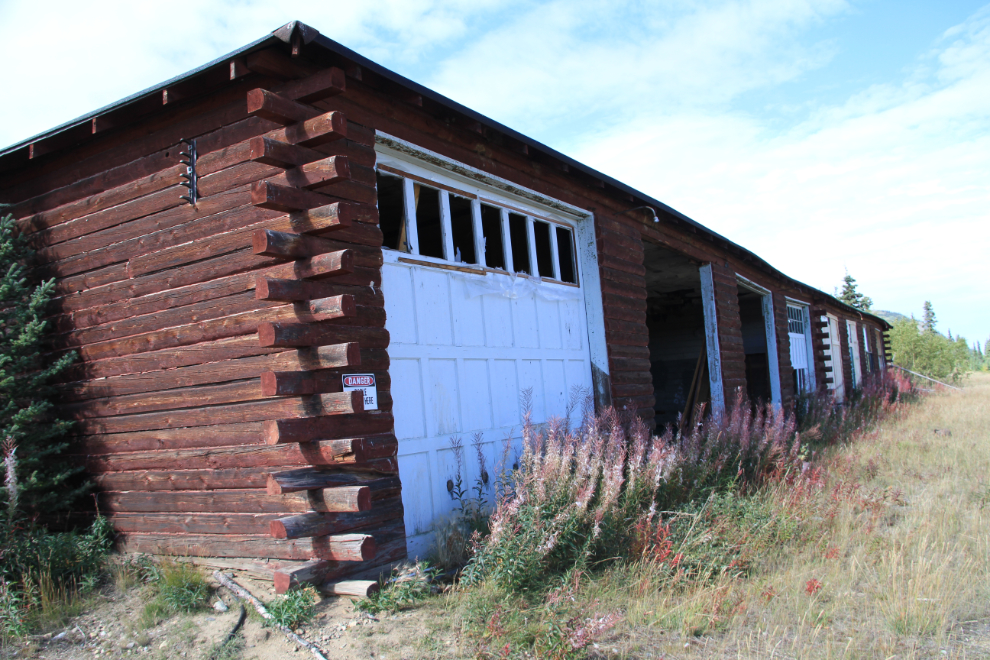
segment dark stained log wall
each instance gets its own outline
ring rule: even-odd
[[[374,131],[334,112],[290,99],[327,98],[343,91],[344,75],[339,70],[310,76],[291,71],[280,79],[257,75],[178,109],[168,108],[136,126],[99,136],[73,150],[40,158],[5,177],[0,194],[38,250],[40,275],[57,277],[56,351],[75,349],[82,359],[67,374],[61,414],[75,420],[73,445],[101,491],[98,503],[121,533],[122,548],[166,553],[300,561],[314,559],[338,561],[337,576],[403,556],[402,511],[392,426],[384,304],[380,291],[381,243],[374,185]],[[197,138],[200,198],[195,208],[180,200],[179,138]],[[309,537],[288,542],[271,536],[271,520],[310,512],[328,520]],[[359,395],[341,393],[342,372],[375,372],[378,381],[379,411],[364,412]],[[303,492],[267,494],[269,476],[291,468],[332,473]],[[292,300],[270,299],[256,284],[267,278],[299,282]],[[279,445],[278,424],[325,418],[328,423]],[[249,114],[248,91],[265,87],[284,103]],[[295,339],[265,341],[266,332]],[[286,109],[302,113],[288,119],[277,114]],[[353,475],[349,484],[331,475]],[[272,393],[261,386],[270,375]],[[376,545],[378,531],[390,535]]]
[[[782,391],[791,394],[784,295],[808,296],[753,264],[747,256],[671,215],[659,223],[629,212],[635,198],[413,94],[347,61],[294,59],[273,48],[237,66],[239,79],[205,95],[190,97],[117,127],[99,117],[77,146],[30,159],[0,178],[0,201],[7,202],[38,248],[42,274],[57,277],[59,350],[76,349],[82,357],[65,383],[66,413],[79,420],[73,445],[104,491],[103,500],[130,548],[216,553],[218,545],[202,535],[239,535],[225,553],[243,557],[278,555],[289,561],[306,552],[329,554],[328,545],[287,545],[260,533],[276,514],[299,515],[295,504],[254,513],[231,510],[223,498],[205,499],[196,512],[191,501],[170,499],[161,493],[237,490],[264,493],[268,473],[304,467],[381,476],[396,475],[384,310],[381,292],[382,235],[377,226],[374,143],[377,130],[589,211],[595,214],[612,404],[651,419],[654,400],[649,361],[643,240],[658,243],[713,267],[726,400],[746,384],[735,278],[737,272],[774,292]],[[372,498],[372,512],[325,513],[334,519],[311,527],[349,533],[369,521],[382,562],[403,556],[401,499],[392,491]],[[333,386],[350,369],[377,374],[381,411],[363,412]],[[194,209],[180,200],[179,139],[197,139],[202,198]]]

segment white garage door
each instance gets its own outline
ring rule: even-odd
[[[472,439],[480,432],[489,473],[494,477],[506,437],[520,438],[522,415],[521,392],[532,389],[532,410],[535,423],[565,414],[574,392],[590,392],[592,383],[586,308],[578,270],[573,225],[543,210],[513,206],[495,196],[437,183],[379,163],[380,208],[387,245],[405,249],[386,250],[382,284],[390,336],[390,372],[409,556],[423,556],[429,551],[433,522],[457,506],[447,486],[458,470],[450,439],[459,437],[464,448],[464,488],[474,485],[480,469]],[[387,222],[389,198],[397,208],[401,196],[404,224],[391,240]],[[541,278],[513,274],[538,271]],[[431,223],[431,214],[439,215],[439,223]],[[580,405],[571,419],[580,420]]]

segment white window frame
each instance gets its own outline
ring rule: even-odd
[[[581,216],[568,218],[557,209],[543,208],[501,195],[497,191],[453,178],[431,170],[423,164],[392,156],[386,152],[380,154],[376,168],[383,176],[399,177],[403,182],[404,210],[408,252],[383,247],[386,253],[396,252],[415,256],[427,265],[471,270],[514,273],[519,276],[534,277],[543,282],[568,286],[581,287],[582,269],[577,258],[577,226]],[[416,185],[437,191],[439,196],[443,259],[420,254],[414,189]],[[450,194],[471,200],[473,237],[477,264],[456,261],[450,210]],[[498,208],[501,212],[503,253],[506,264],[506,270],[486,266],[484,252],[485,242],[481,217],[482,203]],[[509,213],[514,213],[526,218],[527,247],[531,273],[517,272],[514,266],[509,228]],[[552,274],[548,276],[539,276],[535,231],[536,221],[548,225],[550,242]],[[574,282],[561,281],[558,237],[557,232],[558,226],[566,229],[570,237]]]
[[[806,377],[806,383],[807,389],[801,394],[814,393],[817,389],[817,382],[815,370],[814,351],[810,311],[810,303],[788,297],[785,297],[785,302],[788,306],[792,306],[801,309],[804,322],[804,334],[805,338],[804,347],[806,353],[808,366]]]
[[[845,384],[843,368],[843,361],[839,319],[834,314],[828,314],[821,318],[828,323],[829,331],[825,349],[827,351],[825,364],[832,369],[832,382],[827,388],[833,390],[835,401],[842,402],[845,397]]]
[[[857,322],[846,319],[847,338],[851,364],[852,383],[853,389],[860,389],[862,382],[862,372],[860,362],[861,358]]]
[[[870,345],[868,329],[867,325],[864,322],[861,326],[862,332],[863,365],[867,374],[871,374],[873,371],[872,359],[873,353],[870,349]]]
[[[610,373],[604,322],[603,299],[598,261],[598,245],[592,212],[556,199],[477,169],[383,132],[377,130],[375,149],[378,166],[385,165],[417,176],[427,185],[433,181],[439,186],[456,189],[477,199],[479,212],[481,203],[487,203],[501,209],[504,255],[509,274],[514,272],[508,218],[510,212],[519,213],[529,218],[539,218],[566,227],[570,232],[572,262],[575,284],[543,279],[548,285],[582,288],[587,321],[589,349],[596,403],[605,406],[611,405]],[[479,266],[456,265],[441,260],[420,256],[416,245],[416,257],[423,265],[464,270],[481,274],[506,271]],[[382,257],[387,261],[398,261],[412,255],[398,250],[385,249]],[[406,218],[415,218],[415,207],[408,201],[405,205]],[[414,227],[407,224],[407,235],[416,237],[410,248],[419,241]],[[404,199],[412,200],[412,182],[406,179],[409,190],[404,192]],[[395,176],[393,172],[383,171],[383,174]],[[559,262],[554,271],[559,275]],[[537,266],[534,258],[531,268]]]
[[[782,404],[782,396],[780,378],[776,331],[773,302],[771,291],[751,281],[736,273],[737,285],[761,296],[762,307],[767,349],[768,368],[770,377],[771,401],[774,406],[779,408]]]

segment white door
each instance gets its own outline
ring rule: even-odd
[[[457,471],[456,457],[451,448],[451,438],[460,438],[464,448],[463,487],[469,490],[481,472],[471,437],[480,432],[488,471],[493,482],[506,436],[519,437],[522,418],[520,397],[524,390],[532,389],[532,419],[537,423],[566,413],[571,392],[591,390],[591,375],[586,314],[580,288],[544,282],[534,288],[527,279],[489,272],[482,276],[399,261],[398,253],[387,253],[383,271],[383,287],[390,337],[390,372],[409,556],[424,556],[431,541],[432,522],[457,505],[447,487]],[[576,422],[582,409],[572,412]]]
[[[460,469],[461,489],[473,496],[483,460],[489,480],[481,495],[490,503],[507,437],[511,451],[504,467],[511,471],[520,447],[524,392],[530,392],[533,423],[565,416],[576,393],[592,392],[592,350],[589,346],[588,301],[601,301],[591,219],[587,214],[560,212],[565,205],[535,206],[533,198],[507,197],[498,190],[403,159],[381,147],[378,166],[379,213],[385,244],[382,284],[389,334],[390,375],[408,550],[410,557],[427,555],[435,521],[457,507],[455,479]],[[581,420],[581,404],[571,410],[573,423]],[[461,452],[454,451],[453,442],[460,442]],[[596,344],[594,355],[605,351]]]
[[[832,389],[835,399],[840,402],[844,400],[844,380],[842,360],[842,354],[838,319],[832,315],[828,315],[829,332],[828,343],[828,354],[825,361],[826,366],[831,366],[833,379],[829,389]]]
[[[815,391],[813,361],[813,347],[811,341],[809,309],[807,305],[789,302],[786,308],[788,320],[788,328],[791,365],[795,372],[796,386],[798,394],[804,394]]]

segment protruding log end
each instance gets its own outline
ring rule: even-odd
[[[276,539],[287,539],[287,532],[285,523],[281,519],[270,521],[270,535]]]
[[[263,422],[262,437],[263,440],[266,445],[275,445],[280,444],[281,436],[278,420],[268,420]]]
[[[277,571],[274,574],[274,585],[276,593],[279,595],[287,593],[292,586],[295,586],[291,574]]]
[[[271,322],[261,322],[258,327],[258,335],[259,345],[262,347],[271,347],[275,346],[276,338],[276,330],[275,325]]]
[[[257,300],[272,300],[271,295],[271,286],[269,278],[261,277],[257,277],[255,283],[255,295]]]
[[[354,498],[356,506],[358,512],[363,512],[370,511],[372,507],[372,493],[370,488],[366,486],[361,486]]]
[[[274,233],[269,230],[261,229],[253,231],[252,238],[252,251],[254,255],[275,256],[284,256],[278,253],[277,249],[273,244],[272,238]]]
[[[300,372],[266,372],[261,375],[262,396],[297,396],[313,394],[316,390],[315,383],[311,373],[304,371]]]
[[[339,566],[336,562],[321,560],[314,560],[289,568],[277,568],[274,572],[274,585],[277,594],[283,594],[291,588],[307,583],[319,583],[325,580],[332,571]]]
[[[318,554],[318,558],[339,561],[370,561],[376,557],[376,544],[374,539],[371,535],[352,534],[313,538],[314,550]]]
[[[345,596],[357,598],[367,598],[373,595],[379,591],[380,587],[378,581],[362,580],[350,580],[352,581],[329,582],[319,587],[320,591],[327,595]]]

